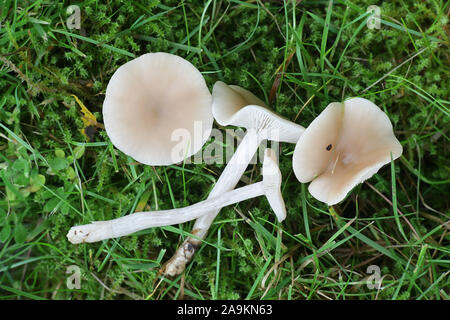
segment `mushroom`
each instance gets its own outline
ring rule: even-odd
[[[212,94],[212,110],[215,120],[220,124],[225,126],[230,125],[244,127],[248,130],[210,193],[209,197],[215,197],[234,188],[240,179],[262,141],[266,139],[282,142],[296,143],[303,132],[305,128],[275,114],[267,108],[266,104],[249,91],[234,85],[228,85],[220,81],[214,83]],[[220,210],[220,208],[208,213],[197,219],[193,228],[193,233],[196,237],[188,237],[165,266],[165,274],[173,276],[181,273],[196,251],[191,248],[197,248],[206,235],[209,228]],[[278,220],[281,221],[286,217],[277,215]]]
[[[190,62],[176,55],[159,52],[145,54],[124,64],[116,70],[108,84],[103,105],[103,114],[105,129],[114,146],[141,163],[149,165],[166,165],[177,163],[199,151],[208,138],[212,129],[213,119],[211,107],[211,95],[202,75]],[[172,134],[178,130],[182,130],[187,133],[183,148],[177,153],[172,152],[179,144]]]
[[[349,191],[359,184],[373,176],[380,168],[391,161],[397,159],[402,153],[402,146],[394,135],[393,128],[388,116],[376,105],[370,101],[362,98],[353,98],[340,103],[331,103],[323,111],[307,128],[297,142],[293,156],[293,169],[296,177],[301,183],[311,182],[308,189],[312,196],[320,201],[325,202],[330,206],[338,203],[344,199]]]
[[[232,85],[228,85],[218,80],[214,85],[212,93],[212,112],[215,119],[220,125],[226,126],[230,125],[240,127],[244,127],[253,134],[256,135],[250,138],[256,138],[256,147],[258,147],[261,141],[267,139],[281,142],[296,143],[301,133],[305,130],[302,126],[283,118],[269,110],[266,104],[249,91],[238,86]],[[252,157],[254,152],[250,152]],[[248,165],[248,162],[244,164]]]
[[[278,167],[274,153],[271,149],[266,149],[265,154],[262,171],[263,175],[263,180],[259,182],[226,192],[218,196],[203,201],[187,207],[167,210],[134,213],[123,217],[107,221],[95,221],[90,224],[72,227],[68,232],[67,237],[71,243],[95,242],[111,238],[121,237],[142,230],[152,227],[164,226],[182,223],[199,217],[204,214],[238,202],[264,195],[266,196],[272,208],[276,213],[277,217],[284,217],[286,213],[284,202],[280,192],[281,180],[281,174]]]

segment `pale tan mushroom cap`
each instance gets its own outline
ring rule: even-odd
[[[384,165],[390,162],[392,156],[395,161],[402,153],[402,146],[394,135],[392,124],[386,114],[377,106],[368,100],[361,98],[353,98],[340,103],[331,103],[310,125],[301,136],[296,146],[293,156],[293,169],[298,180],[303,183],[313,180],[309,186],[310,193],[317,199],[330,205],[336,204],[344,199],[348,192],[357,185],[371,177]]]
[[[115,147],[139,162],[150,165],[167,165],[179,162],[197,152],[209,137],[213,121],[211,106],[212,98],[201,73],[188,61],[178,56],[166,53],[148,53],[128,62],[117,69],[113,75],[107,87],[103,108],[103,116],[106,131]],[[171,152],[183,142],[183,150],[177,153]],[[179,134],[184,132],[189,134],[184,141]]]
[[[283,118],[269,110],[266,104],[249,91],[238,86],[232,85],[228,85],[220,81],[214,83],[212,94],[212,109],[213,115],[217,122],[222,125],[231,125],[255,130],[261,134],[267,139],[282,142],[296,143],[299,137],[304,131],[303,127]]]
[[[217,122],[222,125],[230,125],[233,117],[238,111],[248,105],[259,105],[265,107],[267,107],[265,103],[249,91],[238,86],[232,85],[228,85],[221,81],[217,81],[213,86],[212,95],[212,109],[213,115]]]

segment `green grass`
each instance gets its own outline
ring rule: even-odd
[[[81,30],[69,30],[66,25],[68,1],[0,1],[0,299],[418,299],[437,300],[449,298],[450,271],[449,220],[450,178],[449,129],[450,60],[448,14],[450,7],[447,1],[378,1],[381,13],[381,29],[367,29],[366,1],[186,1],[78,1],[81,12]],[[282,188],[288,214],[284,222],[278,223],[264,198],[253,199],[223,209],[185,274],[172,278],[161,277],[159,271],[190,231],[193,223],[146,230],[127,237],[90,244],[71,245],[64,236],[72,225],[119,217],[136,211],[183,207],[206,198],[225,165],[221,164],[184,164],[158,168],[142,165],[113,148],[102,126],[101,108],[108,80],[119,66],[142,53],[159,51],[170,52],[188,59],[202,72],[210,89],[217,80],[242,86],[268,102],[277,113],[306,127],[329,103],[360,95],[378,104],[388,115],[404,150],[402,157],[381,169],[374,177],[354,189],[342,203],[330,208],[311,197],[306,186],[297,182],[290,165],[294,145],[281,144],[280,168],[284,177]],[[81,289],[68,289],[66,268],[74,264],[81,269]],[[95,130],[89,139],[81,132],[87,124],[76,98],[92,112]],[[382,287],[379,291],[366,285],[373,275],[367,268],[372,265],[379,267]],[[246,173],[249,182],[260,179],[260,165],[251,165]]]

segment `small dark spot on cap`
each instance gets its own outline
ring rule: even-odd
[[[329,144],[326,148],[327,151],[330,151],[332,148],[332,144]]]

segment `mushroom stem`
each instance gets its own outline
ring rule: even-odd
[[[208,198],[212,198],[230,190],[234,189],[241,178],[258,148],[262,140],[260,135],[254,130],[248,130],[241,141],[232,157],[209,194]],[[220,210],[219,208],[200,217],[195,223],[193,229],[197,238],[203,239],[206,235],[212,223]]]
[[[241,142],[238,146],[235,152],[214,186],[208,198],[212,198],[235,188],[263,139],[256,130],[248,130],[244,136]],[[164,273],[170,276],[180,274],[184,270],[186,265],[193,257],[195,250],[206,236],[209,229],[212,223],[220,211],[221,207],[208,212],[197,219],[192,229],[192,233],[195,237],[188,237],[178,249],[172,257],[166,264]]]
[[[231,85],[219,81],[214,84],[212,92],[212,110],[215,120],[221,125],[226,126],[230,125],[247,128],[247,133],[243,140],[212,190],[211,196],[233,189],[238,182],[256,151],[261,141],[266,139],[281,142],[296,143],[305,129],[301,126],[277,115],[269,110],[264,102],[247,90],[237,86]],[[205,237],[209,228],[220,210],[215,210],[203,216],[196,220],[192,234],[196,236],[186,239],[166,265],[164,271],[166,275],[172,276],[183,272],[185,266],[192,258],[197,248]],[[282,204],[274,202],[269,204],[277,215],[279,221],[283,221],[284,217],[276,208]]]
[[[249,199],[264,195],[268,198],[270,204],[275,204],[274,210],[281,216],[285,215],[284,203],[280,195],[281,175],[276,164],[275,160],[266,154],[263,167],[263,181],[249,185],[230,191],[222,193],[208,199],[187,207],[168,210],[142,212],[136,213],[119,218],[107,221],[96,221],[86,225],[76,226],[72,227],[68,232],[67,237],[71,243],[94,242],[128,235],[138,231],[154,227],[172,225],[186,222],[198,218],[207,213],[219,211],[223,207]]]
[[[106,221],[95,221],[89,224],[71,227],[67,236],[70,242],[75,244],[85,242],[95,242],[107,239],[125,236],[148,228],[172,225],[186,222],[197,218],[213,210],[265,194],[261,182],[249,185],[227,192],[218,197],[210,198],[187,207],[167,210],[151,211],[135,213],[115,219]]]

